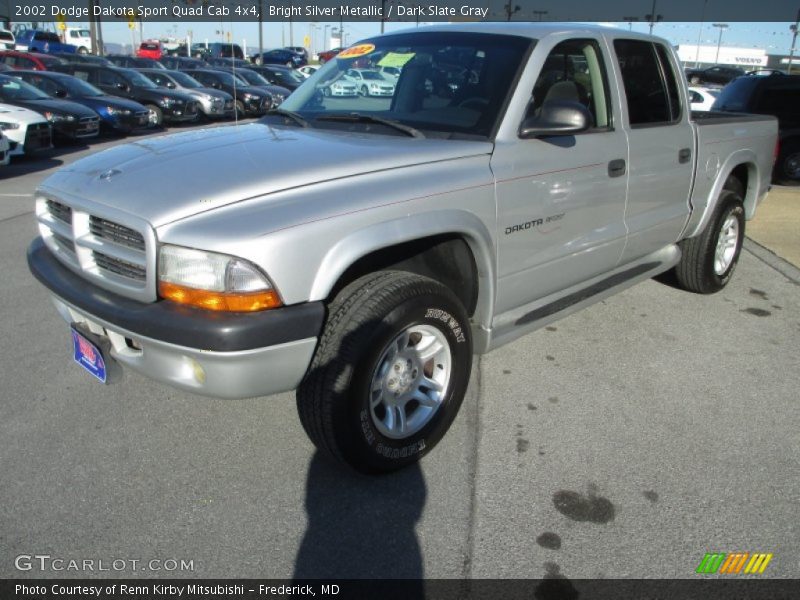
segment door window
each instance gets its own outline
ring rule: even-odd
[[[651,126],[669,124],[678,121],[680,114],[680,105],[677,85],[668,60],[665,65],[656,50],[656,45],[645,41],[620,39],[613,42],[621,71],[628,108],[629,123],[633,127]]]
[[[545,61],[540,74],[534,86],[531,105],[528,111],[529,116],[536,114],[547,101],[567,100],[583,104],[592,116],[591,128],[596,129],[608,128],[611,123],[610,106],[607,79],[602,57],[597,42],[593,40],[578,39],[562,42],[554,47]]]

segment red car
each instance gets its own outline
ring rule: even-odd
[[[46,71],[56,65],[66,64],[64,60],[51,55],[36,53],[24,52],[12,50],[0,51],[0,61],[12,69],[17,70],[31,70]]]
[[[145,41],[140,46],[136,54],[137,57],[150,58],[156,60],[161,59],[164,54],[162,46],[159,41]]]
[[[333,58],[343,50],[343,48],[339,47],[333,49],[321,52],[318,55],[319,64],[323,64]]]

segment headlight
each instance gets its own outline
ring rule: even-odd
[[[50,112],[49,111],[44,113],[45,118],[52,123],[56,123],[64,121],[74,121],[75,117],[71,115],[66,115],[58,113]]]
[[[163,245],[160,249],[158,265],[158,287],[160,296],[178,303],[191,305],[211,310],[245,312],[264,310],[281,306],[282,302],[270,280],[258,267],[243,259],[227,255],[171,245]]]
[[[285,96],[281,94],[273,94],[273,104],[277,106],[278,105],[282,103],[285,99]]]
[[[254,94],[248,93],[244,93],[243,98],[247,101],[249,101],[259,99],[259,96]]]
[[[163,106],[168,107],[172,105],[176,102],[173,98],[168,97],[164,97],[160,100],[160,104]]]
[[[0,130],[4,131],[9,130],[14,130],[19,129],[20,125],[19,123],[7,122],[0,122]]]
[[[113,116],[119,113],[120,111],[114,107],[110,106],[107,106],[106,109],[107,113],[111,116]]]

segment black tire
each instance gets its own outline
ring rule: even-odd
[[[698,76],[692,76],[690,79],[690,83],[695,84],[699,84],[700,82],[700,77]]]
[[[467,314],[460,302],[448,288],[429,278],[398,271],[385,271],[364,276],[344,288],[330,304],[328,317],[308,373],[297,390],[297,406],[301,422],[310,439],[323,453],[364,473],[380,473],[394,471],[417,461],[434,447],[448,430],[460,407],[468,385],[472,361],[472,343]],[[439,405],[416,431],[405,437],[387,437],[376,425],[376,414],[382,405],[373,408],[370,400],[373,378],[381,366],[386,368],[386,386],[393,383],[385,354],[400,334],[414,327],[427,328],[441,337],[449,351],[450,373],[449,382]],[[413,422],[415,411],[423,407],[412,400],[411,412],[405,413],[409,423]],[[445,367],[429,364],[420,371],[439,368]],[[416,383],[410,383],[403,389],[404,393]]]
[[[235,100],[235,111],[237,119],[242,119],[246,117],[246,114],[244,104],[241,100]]]
[[[780,152],[775,165],[774,178],[777,183],[788,185],[800,185],[800,141],[793,140],[785,142],[780,148]]]
[[[737,179],[730,178],[726,183],[721,193],[715,210],[705,229],[700,235],[681,241],[679,245],[682,251],[681,260],[675,268],[675,272],[678,283],[683,289],[697,293],[706,294],[714,293],[724,288],[731,279],[739,258],[744,238],[745,224],[743,201],[743,188]],[[715,260],[717,245],[723,226],[729,217],[733,217],[738,226],[733,257],[723,272],[717,273],[715,269]]]
[[[289,68],[293,68],[293,66],[294,66],[292,61],[287,61],[285,64],[286,67]]]
[[[325,97],[331,97],[332,93],[329,87],[324,87],[322,90],[324,98]]]
[[[145,106],[151,114],[150,118],[150,122],[152,126],[158,128],[163,126],[163,113],[161,109],[157,106],[153,104],[149,104]]]

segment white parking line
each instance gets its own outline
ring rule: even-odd
[[[0,197],[32,197],[33,195],[34,194],[26,193],[0,193]]]

